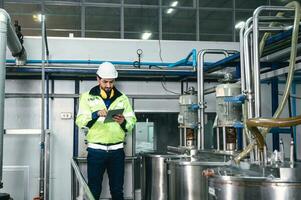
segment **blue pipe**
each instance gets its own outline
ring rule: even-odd
[[[243,148],[243,136],[242,138],[243,131],[242,130],[244,129],[240,128],[235,129],[237,130],[237,148],[238,150],[242,150]]]
[[[191,66],[195,67],[196,65],[196,49],[193,49],[186,58],[176,62],[176,63],[148,62],[143,62],[139,63],[142,65],[149,66],[155,65],[153,66],[166,66],[170,67],[183,66]],[[94,64],[96,65],[102,63],[106,61],[90,60],[49,60],[48,63],[51,64]],[[135,63],[134,62],[124,61],[108,61],[110,62],[117,65],[127,65],[131,66]],[[27,64],[40,64],[42,63],[41,60],[27,60]],[[7,59],[6,62],[8,64],[15,64],[15,60],[13,59]],[[192,61],[189,61],[189,60],[192,55]]]
[[[192,66],[195,67],[197,66],[197,50],[195,49],[193,49],[192,62]]]
[[[188,55],[185,59],[182,59],[178,61],[175,63],[168,65],[168,67],[184,66],[191,66],[195,67],[196,65],[196,49],[193,49]],[[192,57],[192,62],[189,61],[190,57]]]
[[[106,61],[88,60],[49,60],[48,63],[51,64],[88,64],[100,64]],[[167,66],[174,63],[166,63],[148,62],[141,62],[141,65],[148,65]],[[116,61],[108,61],[110,62],[117,65],[128,65],[132,66],[134,62]],[[27,64],[41,64],[41,60],[27,60]],[[5,61],[8,64],[15,64],[15,60],[11,59],[9,59]]]
[[[290,128],[271,128],[271,133],[276,134],[282,133],[283,134],[290,134],[291,132]]]

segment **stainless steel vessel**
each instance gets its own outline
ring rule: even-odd
[[[297,200],[301,199],[301,183],[299,178],[300,176],[300,169],[292,168],[280,168],[275,170],[274,175],[270,174],[266,168],[260,173],[250,175],[243,170],[240,172],[235,172],[233,173],[226,170],[217,172],[219,173],[213,177],[209,179],[209,199],[214,200],[218,199],[219,200]]]
[[[168,200],[208,200],[208,181],[206,177],[202,176],[202,173],[204,169],[220,166],[225,166],[227,162],[218,162],[219,158],[214,156],[213,154],[209,154],[207,158],[203,158],[205,157],[200,155],[199,160],[205,160],[203,161],[194,161],[190,158],[175,160],[168,161]]]
[[[167,198],[167,172],[166,161],[169,160],[178,159],[184,156],[182,155],[173,155],[161,153],[158,153],[154,152],[156,153],[145,153],[141,154],[141,164],[140,168],[141,176],[141,195],[143,200],[166,200]]]

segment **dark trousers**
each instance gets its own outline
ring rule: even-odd
[[[87,157],[88,163],[88,185],[95,199],[95,200],[99,200],[102,188],[103,175],[106,169],[108,176],[109,180],[110,192],[113,200],[123,200],[124,169],[124,163],[125,157],[124,150],[122,149],[106,151],[97,149],[88,148],[88,159]]]

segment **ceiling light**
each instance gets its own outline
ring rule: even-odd
[[[238,22],[235,26],[235,29],[241,29],[243,26],[244,28],[245,22],[243,21]]]
[[[175,1],[171,3],[170,6],[172,7],[176,7],[178,5],[178,1]]]
[[[150,32],[144,32],[142,35],[141,39],[146,40],[147,40],[151,37],[152,33]]]
[[[170,14],[175,10],[173,8],[170,8],[166,10],[167,15],[168,14]]]
[[[45,18],[45,16],[41,14],[34,14],[33,16],[33,20],[37,22],[42,22],[42,18],[46,19]]]
[[[166,11],[167,14],[170,14],[174,12],[176,10],[172,8],[168,8]],[[170,7],[176,7],[178,5],[178,1],[173,1],[170,5]]]

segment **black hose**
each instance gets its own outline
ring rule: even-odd
[[[47,37],[47,33],[46,22],[44,22],[45,24],[44,29],[45,27],[45,39],[44,37],[45,43],[46,53],[47,59],[48,61],[49,55],[48,42]]]

